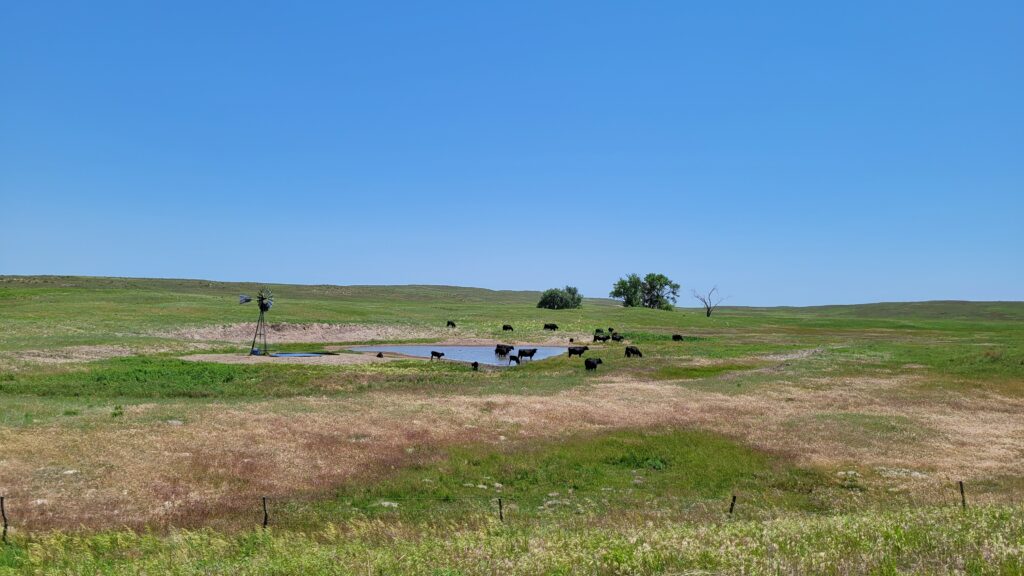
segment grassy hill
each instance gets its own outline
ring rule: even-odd
[[[389,334],[388,341],[587,342],[604,364],[588,373],[580,360],[560,357],[508,369],[472,370],[462,363],[407,360],[346,364],[244,362],[255,307],[237,305],[237,294],[255,292],[259,285],[188,280],[0,276],[0,486],[12,523],[11,546],[0,547],[0,573],[237,573],[590,574],[718,572],[737,573],[1019,573],[1024,563],[1020,502],[1024,491],[1024,302],[925,302],[791,308],[723,308],[709,319],[699,310],[626,309],[608,299],[587,299],[580,310],[537,310],[538,293],[439,286],[275,286],[271,323],[338,325],[356,330],[313,332],[310,341],[272,344],[279,350],[344,350],[353,339],[332,334]],[[625,343],[589,343],[596,327],[616,327]],[[263,496],[270,497],[271,530],[258,530]],[[958,480],[966,482],[969,509],[959,510]],[[644,358],[624,358],[624,344],[642,348]],[[239,323],[240,332],[202,330]],[[541,329],[547,321],[561,326],[556,334]],[[726,512],[732,495],[739,496],[735,513]],[[505,522],[496,519],[500,498]]]

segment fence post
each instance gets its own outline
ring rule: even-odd
[[[735,494],[733,494],[731,500],[728,513],[731,515],[733,514],[734,508],[736,501],[737,498]]]
[[[961,497],[962,508],[966,510],[966,501],[965,494],[964,483],[961,479],[959,482],[959,489]]]
[[[8,520],[6,515],[5,506],[5,497],[0,495],[0,518],[2,518],[2,542],[6,545],[8,542],[7,538],[8,530]]]
[[[498,500],[499,516],[499,520],[504,523],[503,508],[503,501],[501,497],[499,497]]]
[[[267,502],[267,497],[262,497],[263,517],[262,528],[265,530],[268,526],[269,522],[269,518]]]

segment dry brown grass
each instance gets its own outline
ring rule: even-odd
[[[1,429],[0,492],[11,496],[10,506],[20,525],[35,529],[156,525],[229,525],[251,514],[259,496],[290,498],[327,492],[330,488],[358,476],[373,475],[432,454],[445,445],[471,442],[514,443],[581,432],[630,427],[686,426],[716,431],[758,448],[790,456],[800,464],[834,470],[885,471],[871,481],[925,495],[949,480],[1024,474],[1024,401],[991,396],[966,397],[949,393],[907,396],[906,391],[919,385],[919,376],[904,375],[890,378],[843,378],[772,384],[749,394],[721,394],[673,385],[612,378],[553,395],[432,396],[413,393],[377,392],[349,399],[305,398],[222,405],[162,404],[131,406],[122,420],[99,416],[79,430],[60,425]],[[842,422],[813,423],[815,415],[845,413],[901,417],[927,433],[904,438],[862,439],[835,433]],[[187,414],[182,424],[155,419],[169,410]]]

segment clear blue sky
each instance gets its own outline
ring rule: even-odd
[[[0,10],[0,274],[76,274],[351,284],[440,283],[521,290],[575,284],[587,295],[604,296],[618,275],[662,271],[689,289],[718,284],[734,304],[768,305],[935,299],[1024,299],[1024,2],[575,2],[320,2],[6,2]]]

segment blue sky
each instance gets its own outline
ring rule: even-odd
[[[76,274],[351,284],[433,283],[529,290],[574,283],[587,295],[604,296],[618,275],[662,271],[689,289],[719,285],[732,304],[767,305],[938,299],[1024,299],[1024,2],[532,2],[531,3],[11,2],[0,9],[0,274]]]

